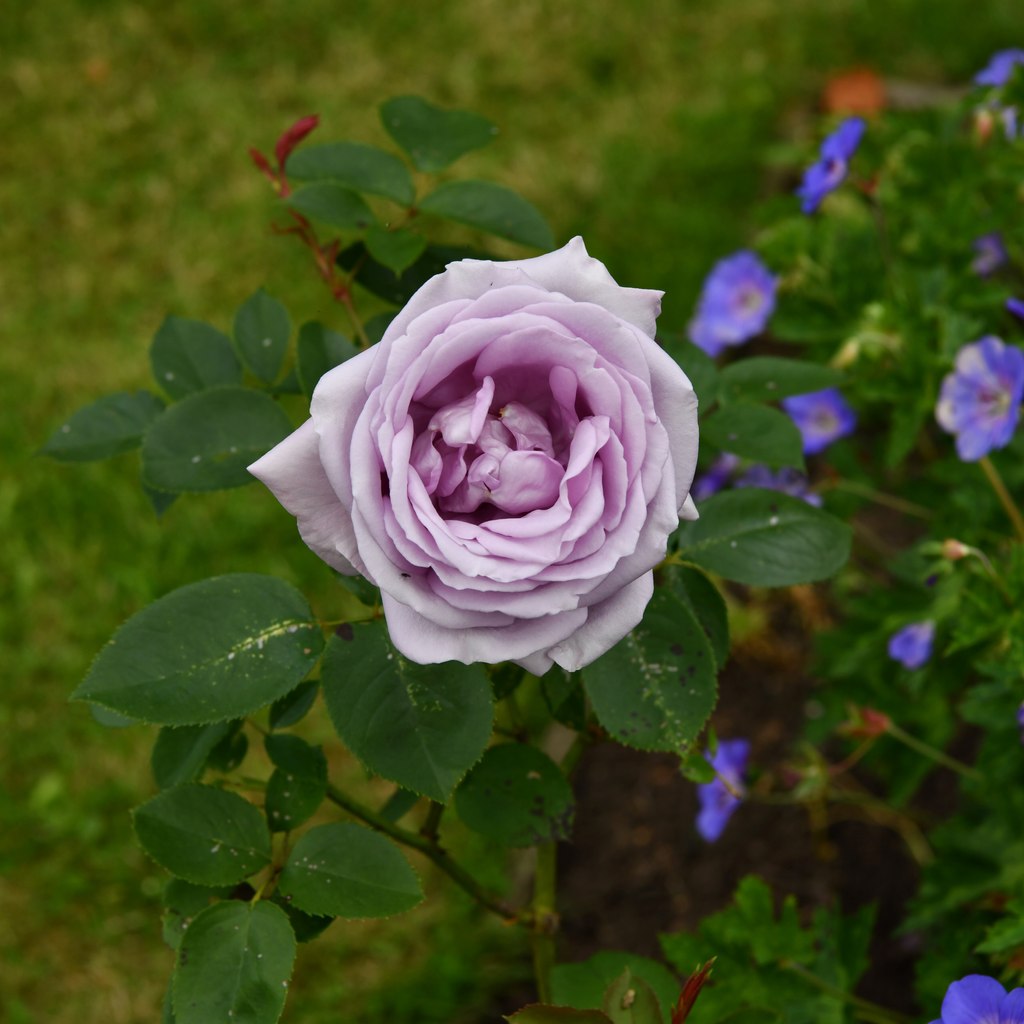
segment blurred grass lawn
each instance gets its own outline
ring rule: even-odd
[[[167,312],[206,319],[226,329],[236,306],[260,284],[287,301],[296,322],[315,317],[345,329],[295,245],[270,235],[271,198],[245,155],[249,144],[269,149],[281,128],[310,111],[322,115],[318,138],[385,142],[375,106],[388,96],[411,92],[484,113],[502,128],[496,144],[459,164],[460,175],[492,178],[521,190],[547,214],[560,241],[580,232],[622,283],[667,290],[663,323],[682,328],[711,261],[745,242],[752,203],[780,182],[778,168],[816,133],[815,100],[829,72],[866,63],[891,76],[928,82],[965,82],[994,49],[1024,43],[1019,0],[787,0],[523,2],[460,0],[435,4],[185,0],[164,5],[107,0],[8,0],[0,17],[0,340],[0,420],[5,465],[0,480],[0,570],[9,594],[0,611],[5,673],[0,819],[0,1021],[121,1024],[155,1020],[172,958],[159,939],[157,911],[162,875],[132,843],[127,810],[150,794],[147,731],[103,729],[66,697],[112,629],[129,614],[173,587],[217,572],[278,572],[329,604],[335,592],[326,570],[299,544],[292,520],[259,488],[179,501],[158,524],[138,488],[134,457],[88,466],[57,465],[32,454],[65,415],[105,392],[147,385],[148,339]],[[478,1021],[485,990],[508,983],[504,954],[519,940],[496,926],[481,930],[472,909],[449,897],[397,923],[338,924],[303,953],[285,1021]]]

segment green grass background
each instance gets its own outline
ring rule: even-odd
[[[330,576],[299,543],[291,519],[259,488],[182,500],[158,524],[139,489],[134,457],[83,466],[58,465],[33,453],[69,412],[108,391],[146,385],[148,339],[167,312],[207,319],[227,330],[235,307],[260,284],[287,301],[296,321],[317,317],[345,329],[298,247],[269,233],[272,199],[245,155],[250,144],[269,150],[278,132],[301,114],[321,114],[320,138],[386,142],[375,107],[388,96],[411,92],[488,115],[502,130],[495,144],[458,164],[459,175],[491,178],[520,190],[546,213],[560,242],[579,232],[623,284],[666,289],[665,322],[684,326],[706,268],[749,237],[752,204],[791,180],[803,146],[815,138],[817,98],[828,73],[866,63],[888,76],[928,83],[964,83],[994,49],[1024,43],[1020,0],[718,0],[374,2],[191,0],[162,4],[121,0],[8,0],[0,14],[0,511],[4,696],[0,701],[0,1021],[123,1024],[155,1020],[172,957],[160,941],[157,917],[162,874],[133,845],[127,811],[150,793],[147,730],[104,730],[67,696],[115,625],[152,599],[185,582],[226,571],[274,572],[331,601]],[[480,920],[460,899],[445,896],[396,923],[338,924],[303,953],[285,1021],[482,1021],[487,992],[515,977],[518,936]]]

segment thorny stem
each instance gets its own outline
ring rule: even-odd
[[[1024,518],[1005,485],[1001,476],[987,455],[978,460],[980,465],[1015,529],[1018,539],[1024,541]]]
[[[977,770],[952,757],[911,735],[890,720],[885,727],[885,732],[918,753],[958,773],[963,777],[977,782],[982,781],[983,777]]]
[[[538,844],[532,907],[532,928],[531,939],[534,973],[540,1003],[552,1002],[551,975],[555,960],[555,935],[559,922],[556,910],[556,888],[557,844],[552,842]]]
[[[817,989],[852,1006],[860,1019],[877,1024],[911,1024],[913,1018],[854,995],[834,986],[800,964],[793,961],[784,959],[780,961],[780,967],[792,972]]]
[[[463,868],[452,860],[445,850],[418,833],[407,830],[391,822],[329,783],[327,789],[327,797],[335,804],[373,828],[389,836],[396,841],[418,851],[431,861],[482,906],[509,922],[521,921],[523,917],[484,889],[482,885]]]

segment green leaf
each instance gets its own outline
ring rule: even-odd
[[[356,191],[379,195],[406,206],[413,204],[415,190],[411,176],[402,161],[391,153],[369,145],[346,141],[305,146],[297,150],[288,159],[288,177],[296,181],[333,180]]]
[[[718,398],[723,402],[743,401],[758,402],[772,402],[784,397],[811,393],[841,384],[845,378],[842,372],[821,364],[781,357],[755,357],[738,360],[721,370]]]
[[[380,108],[380,117],[385,128],[398,145],[408,154],[418,169],[427,172],[435,172],[444,169],[465,153],[482,147],[491,142],[497,133],[497,127],[485,118],[472,112],[443,109],[417,96],[401,96],[385,101]]]
[[[323,181],[301,186],[285,200],[289,206],[315,221],[343,230],[363,230],[376,221],[373,212],[359,194],[335,182]]]
[[[536,207],[511,189],[487,181],[459,181],[444,184],[422,200],[419,207],[422,212],[429,213],[529,246],[549,250],[554,247],[554,238],[547,223]]]
[[[197,582],[174,591],[128,619],[98,656],[73,697],[90,701],[143,721],[165,725],[199,725],[242,717],[291,691],[316,663],[323,646],[322,634],[304,597],[287,582],[259,574],[233,574]]]
[[[268,821],[272,831],[291,831],[314,814],[324,799],[327,787],[327,762],[321,749],[310,745],[298,737],[285,734],[272,734],[265,738],[266,750],[276,768],[267,784],[265,806]]]
[[[250,389],[222,387],[191,395],[166,410],[153,424],[144,439],[142,454],[144,483],[158,490],[180,493],[200,492],[238,487],[255,481],[246,468],[291,432],[292,426],[288,416],[270,396]]]
[[[108,728],[123,728],[140,724],[138,720],[128,716],[122,715],[109,709],[96,704],[89,704],[89,710],[94,720],[99,724]]]
[[[207,761],[207,767],[226,774],[232,771],[240,765],[244,759],[248,750],[248,738],[242,730],[242,720],[237,720],[231,723],[227,734],[211,751]]]
[[[426,246],[426,240],[421,234],[402,228],[390,230],[378,225],[372,225],[367,232],[365,239],[367,249],[376,261],[392,270],[395,274],[400,274],[420,257]]]
[[[397,822],[415,806],[422,799],[419,795],[399,786],[392,794],[381,808],[379,812],[380,816],[391,822]]]
[[[701,519],[683,525],[678,533],[680,556],[714,573],[736,582],[761,586],[785,586],[819,580],[831,576],[844,565],[849,554],[851,530],[835,517],[800,500],[774,491],[757,488],[744,488],[719,493],[701,504]]]
[[[188,929],[180,950],[173,981],[173,1001],[178,1024],[209,1024],[228,1020],[233,1024],[275,1024],[282,1012],[296,951],[296,941],[284,910],[264,900],[253,904],[236,901],[215,904],[201,913]]]
[[[209,388],[240,384],[242,380],[242,369],[231,343],[225,334],[206,323],[169,315],[164,321],[154,336],[150,349],[150,359],[154,379],[173,398],[178,399]]]
[[[320,379],[326,372],[357,354],[358,350],[347,337],[326,327],[317,321],[309,321],[300,328],[297,346],[297,375],[303,391],[310,398]]]
[[[417,665],[406,660],[393,646],[382,620],[361,624],[344,624],[330,641],[321,671],[322,686],[329,714],[341,739],[370,770],[415,792],[443,802],[483,752],[490,737],[493,709],[490,685],[481,666],[451,662],[438,665]]]
[[[773,466],[789,466],[804,467],[803,444],[800,432],[790,417],[781,411],[764,406],[738,402],[718,409],[701,422],[701,439],[724,451]]]
[[[581,1010],[567,1007],[532,1004],[502,1019],[512,1024],[611,1024],[610,1020],[601,1010]]]
[[[180,946],[184,934],[194,917],[210,905],[210,901],[215,898],[227,898],[232,892],[231,886],[217,887],[201,886],[175,877],[165,887],[163,896],[164,912],[162,920],[164,942],[172,949],[177,950]]]
[[[295,689],[281,697],[272,704],[269,713],[269,726],[271,730],[288,728],[302,719],[308,712],[314,703],[319,687],[319,680],[309,680],[300,684]]]
[[[268,865],[271,854],[270,836],[264,819],[256,807],[235,793],[196,783],[185,783],[166,790],[133,811],[134,827],[141,845],[154,860],[176,876],[197,884],[209,886],[230,885],[241,881]]]
[[[236,312],[234,323],[234,337],[244,363],[260,380],[270,383],[278,376],[286,352],[291,331],[291,324],[287,310],[280,301],[259,288]]]
[[[584,683],[599,721],[619,742],[641,749],[680,752],[702,729],[714,706],[717,695],[715,657],[706,634],[689,606],[665,588],[657,588],[641,623],[631,634],[584,670]]]
[[[727,607],[721,593],[702,571],[687,566],[670,566],[665,572],[666,579],[673,592],[691,611],[702,627],[711,645],[719,671],[724,666],[730,652],[730,639]]]
[[[490,748],[456,791],[455,802],[460,819],[470,828],[503,845],[519,847],[567,839],[571,831],[574,807],[572,790],[558,766],[543,752],[527,744],[507,743]]]
[[[104,459],[138,447],[147,428],[162,411],[165,405],[158,397],[145,389],[133,393],[121,392],[105,396],[76,412],[54,432],[42,448],[40,452],[61,461],[77,462]]]
[[[298,942],[303,943],[311,941],[324,932],[334,921],[335,917],[308,914],[298,909],[284,899],[276,890],[271,899],[274,904],[281,907],[287,915]]]
[[[151,767],[154,779],[161,790],[184,782],[194,781],[201,776],[211,752],[234,729],[234,722],[220,722],[208,725],[165,727],[160,730],[151,755]]]
[[[385,917],[405,911],[421,901],[422,892],[419,880],[398,848],[385,837],[352,823],[345,822],[318,826],[303,835],[296,844],[279,878],[279,892],[299,909],[311,914],[355,918]]]
[[[581,1009],[601,1008],[607,988],[627,969],[649,986],[656,995],[663,1014],[667,1019],[676,1002],[680,991],[680,984],[672,972],[660,962],[637,954],[607,950],[599,952],[583,962],[557,965],[551,970],[552,997],[555,1002]]]
[[[613,1024],[663,1024],[663,1018],[657,997],[643,979],[633,976],[628,966],[617,978],[612,981],[605,993],[602,1008]]]
[[[719,373],[714,360],[694,344],[686,339],[668,337],[660,340],[662,345],[684,371],[690,380],[699,401],[699,407],[703,410],[709,409],[717,398]]]
[[[382,602],[380,589],[363,577],[358,575],[354,576],[339,575],[336,580],[343,588],[355,597],[360,603],[369,608],[380,607]]]
[[[580,731],[586,728],[586,696],[579,673],[570,673],[560,669],[547,672],[540,680],[541,693],[553,718],[570,728]]]

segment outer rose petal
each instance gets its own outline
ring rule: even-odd
[[[321,558],[338,571],[351,576],[366,570],[358,556],[350,517],[331,485],[320,461],[319,440],[312,420],[307,420],[302,426],[250,467],[249,471],[270,489],[285,508],[297,518],[299,531],[305,543]]]

